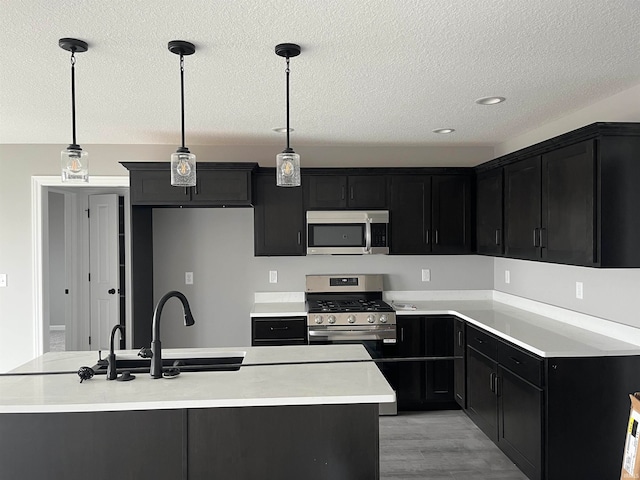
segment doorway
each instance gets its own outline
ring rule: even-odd
[[[34,268],[34,349],[36,357],[53,348],[69,350],[100,350],[108,346],[108,336],[102,331],[97,338],[89,340],[93,331],[98,334],[97,325],[91,325],[91,291],[89,279],[90,261],[90,244],[88,208],[90,195],[116,194],[118,214],[123,216],[117,223],[118,261],[118,285],[110,288],[115,290],[117,317],[119,322],[123,320],[127,330],[131,330],[130,271],[130,218],[128,177],[91,177],[89,184],[77,185],[63,184],[59,176],[53,177],[32,177],[33,262]],[[126,340],[118,348],[130,348],[130,340]],[[58,347],[51,343],[51,337],[58,338]]]

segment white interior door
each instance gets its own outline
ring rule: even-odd
[[[91,350],[105,350],[109,348],[110,333],[114,325],[119,324],[119,260],[118,249],[118,195],[114,194],[89,195],[89,207],[90,211],[89,220],[90,292],[90,326]]]

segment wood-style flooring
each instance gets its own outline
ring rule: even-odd
[[[414,412],[402,412],[397,416],[380,416],[380,480],[527,480],[526,476],[493,444],[461,410]]]

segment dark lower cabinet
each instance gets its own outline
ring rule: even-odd
[[[467,349],[467,413],[480,429],[505,452],[518,467],[532,480],[542,480],[543,476],[543,450],[544,392],[539,374],[542,370],[543,360],[506,343],[474,327],[466,326],[469,337]],[[541,382],[536,386],[527,379]],[[510,370],[507,366],[512,366],[517,372]]]
[[[466,325],[464,321],[454,317],[454,356],[456,357],[454,361],[454,390],[455,400],[462,409],[466,408],[466,329]]]
[[[603,480],[619,480],[629,412],[629,394],[640,390],[640,356],[541,358],[474,326],[467,324],[467,368],[466,413],[487,436],[532,480],[557,480],[585,478]]]
[[[498,445],[530,479],[543,479],[542,469],[543,463],[542,453],[544,390],[526,381],[506,368],[499,366],[497,370],[498,422]]]
[[[251,320],[252,346],[300,345],[307,345],[307,321],[306,317],[253,317]]]
[[[454,388],[454,367],[453,360],[418,360],[420,361],[400,362],[397,366],[397,379],[396,390],[399,410],[423,410],[455,407]],[[399,340],[397,347],[397,353],[399,357],[418,357],[453,356],[454,343],[453,338],[453,317],[447,316],[403,316],[398,317],[397,324]]]

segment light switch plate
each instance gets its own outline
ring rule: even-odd
[[[0,275],[0,287],[7,287],[7,274],[5,273],[1,274]]]
[[[422,269],[422,282],[429,282],[431,278],[430,277],[430,269]]]
[[[277,271],[269,271],[269,283],[277,283],[278,279],[277,278]]]
[[[188,285],[192,285],[194,281],[193,274],[193,272],[185,272],[185,284]]]
[[[505,270],[505,283],[508,284],[510,283],[510,272],[509,270]]]

